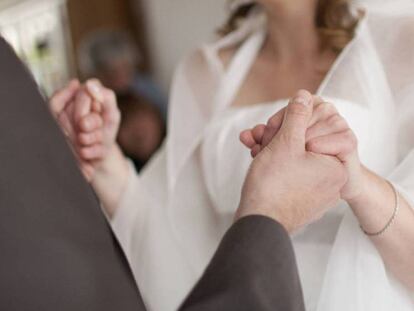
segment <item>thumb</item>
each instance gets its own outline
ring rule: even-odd
[[[89,93],[93,97],[92,108],[95,112],[101,113],[105,121],[113,123],[119,123],[120,115],[117,102],[116,94],[112,90],[105,88],[99,80],[95,79],[92,79],[86,82],[86,87]]]
[[[74,116],[73,116],[76,123],[81,122],[79,121],[87,115],[91,113],[92,99],[83,87],[77,94],[75,98],[74,111]]]
[[[80,84],[78,80],[72,80],[67,86],[54,94],[50,100],[50,108],[53,114],[56,118],[62,113],[69,103],[75,96],[80,86]]]
[[[299,151],[305,150],[306,140],[306,132],[313,113],[313,96],[309,92],[304,90],[300,90],[296,95],[296,96],[292,98],[287,107],[282,125],[277,137],[283,136],[292,149],[301,150]],[[275,143],[277,139],[274,139],[271,144]]]

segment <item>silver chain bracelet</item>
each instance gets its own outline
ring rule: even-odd
[[[391,218],[388,222],[383,229],[377,232],[368,232],[365,230],[364,230],[362,226],[360,226],[362,231],[368,236],[372,236],[371,237],[375,236],[379,236],[386,232],[389,227],[395,222],[395,220],[400,208],[400,197],[398,192],[394,185],[391,182],[387,181],[393,190],[395,197],[395,208],[393,214]]]

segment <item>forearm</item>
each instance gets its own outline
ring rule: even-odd
[[[104,161],[99,166],[92,181],[92,185],[101,201],[109,217],[112,217],[115,213],[119,205],[120,199],[128,181],[128,174],[129,170],[127,161],[119,147],[115,145]]]
[[[372,242],[373,242],[381,255],[388,269],[399,279],[412,290],[414,290],[414,211],[400,194],[400,207],[395,219],[391,225],[383,234],[371,237]],[[396,204],[394,191],[388,182],[365,168],[363,168],[363,190],[359,196],[348,202],[363,229],[368,232],[378,232],[385,227],[390,220],[394,213]]]

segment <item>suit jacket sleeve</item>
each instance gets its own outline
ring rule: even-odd
[[[100,206],[92,190],[81,175],[74,158],[63,136],[50,113],[47,105],[38,91],[36,83],[5,41],[0,37],[0,240],[0,310],[17,311],[74,311],[111,311],[115,310],[130,311],[144,310],[144,306],[127,262],[101,211]]]
[[[279,311],[304,311],[303,297],[293,250],[289,236],[282,226],[271,219],[261,216],[251,216],[240,220],[227,232],[210,264],[201,279],[180,309],[182,311],[232,310]]]

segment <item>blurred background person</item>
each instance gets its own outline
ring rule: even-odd
[[[140,70],[141,53],[136,43],[126,32],[118,31],[101,30],[92,33],[85,37],[79,48],[79,61],[82,74],[85,78],[97,77],[106,86],[114,91],[117,97],[121,114],[121,121],[118,141],[122,150],[133,162],[138,172],[142,169],[163,141],[165,134],[167,111],[167,100],[160,89],[152,80],[149,75]]]
[[[159,110],[164,120],[166,119],[167,111],[167,100],[160,88],[155,84],[150,76],[140,71],[141,59],[141,53],[137,45],[134,41],[126,32],[118,31],[101,30],[90,34],[84,39],[79,48],[79,61],[82,73],[85,78],[97,77],[103,84],[114,91],[118,96],[122,96],[126,94],[135,94],[136,96],[144,99]]]
[[[165,136],[165,127],[162,115],[156,107],[147,102],[145,98],[136,95],[131,93],[118,96],[118,103],[122,118],[118,135],[118,143],[123,151],[133,162],[137,171],[140,171],[155,152],[160,146]]]

